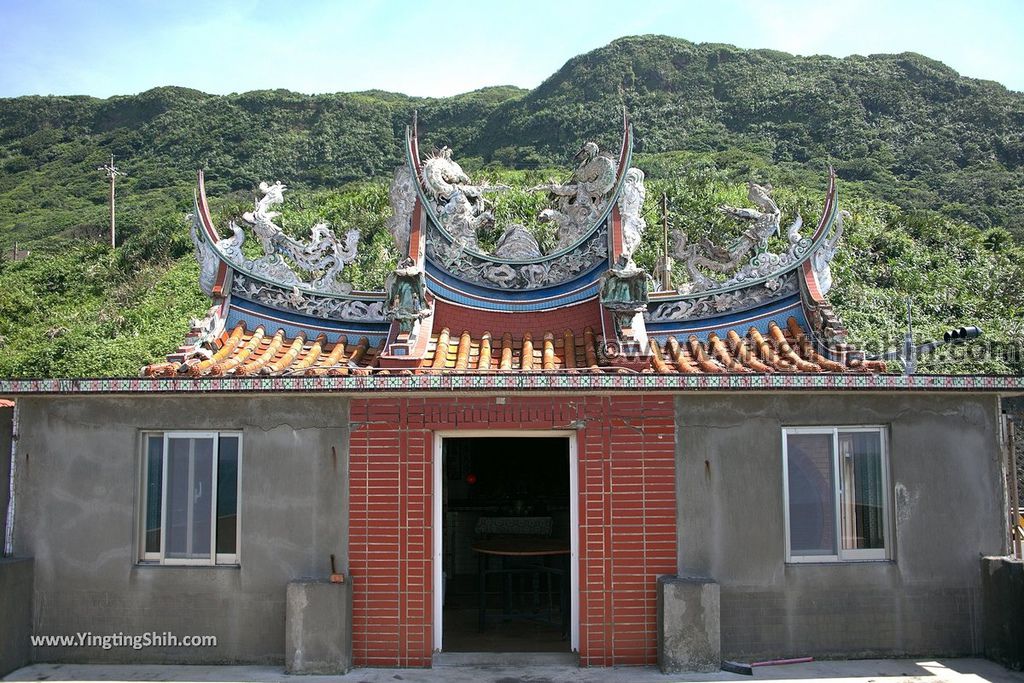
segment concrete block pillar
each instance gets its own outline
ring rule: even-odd
[[[30,663],[31,648],[34,578],[34,566],[32,558],[0,558],[0,677]]]
[[[982,557],[983,636],[985,656],[1011,669],[1024,670],[1024,602],[1024,562],[1007,557]]]
[[[352,668],[352,592],[351,577],[346,577],[345,583],[332,583],[326,580],[299,580],[288,583],[286,599],[285,649],[285,667],[288,674],[344,674]]]
[[[720,593],[718,583],[708,578],[666,575],[658,578],[657,627],[658,664],[663,673],[719,671],[721,664],[720,619]]]

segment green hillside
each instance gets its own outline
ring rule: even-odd
[[[25,97],[0,100],[0,250],[0,376],[73,376],[128,375],[176,347],[190,320],[204,312],[184,217],[191,207],[195,169],[204,168],[217,219],[223,222],[249,208],[258,181],[282,179],[289,187],[282,219],[287,230],[301,232],[322,218],[339,229],[362,228],[361,256],[351,273],[358,286],[379,286],[393,259],[384,225],[387,209],[386,179],[401,159],[403,129],[418,111],[424,150],[447,143],[471,173],[524,186],[569,167],[571,156],[585,138],[616,146],[624,105],[636,128],[638,165],[647,172],[650,233],[638,259],[650,267],[659,247],[657,199],[668,193],[672,223],[696,237],[726,227],[713,207],[720,202],[741,203],[746,178],[772,182],[788,219],[797,208],[809,224],[819,211],[827,163],[835,164],[840,178],[841,206],[853,212],[838,259],[833,300],[856,341],[874,347],[896,345],[903,331],[903,298],[915,294],[918,333],[935,336],[952,323],[979,322],[997,351],[931,359],[922,369],[940,371],[1024,372],[1018,341],[1024,327],[1024,132],[1024,96],[990,82],[962,78],[942,64],[914,54],[846,58],[810,57],[649,36],[625,38],[573,59],[533,91],[501,86],[438,100],[377,91],[311,96],[280,90],[216,96],[174,86],[106,100],[84,97]],[[113,153],[129,174],[118,186],[119,248],[105,247],[107,185],[97,168]],[[505,198],[498,210],[511,216],[529,209],[531,197],[520,191]],[[8,260],[14,243],[32,252],[24,262]]]
[[[206,169],[210,194],[249,191],[262,179],[286,179],[290,185],[315,188],[336,187],[352,180],[389,175],[400,158],[401,134],[417,108],[425,120],[437,118],[432,136],[471,141],[481,132],[485,118],[499,102],[523,92],[514,88],[491,88],[443,100],[425,100],[379,92],[309,96],[278,90],[215,97],[189,89],[168,87],[106,100],[83,97],[26,97],[0,100],[0,247],[50,241],[54,236],[88,238],[104,234],[106,190],[96,169],[113,153],[130,175],[121,183],[125,197],[122,222],[128,234],[155,215],[183,209],[198,168]]]
[[[528,95],[502,103],[489,118],[477,152],[486,158],[525,163],[537,156],[546,159],[577,147],[581,140],[599,138],[610,144],[616,137],[608,122],[609,113],[624,105],[636,125],[638,151],[686,150],[715,153],[728,162],[740,151],[786,169],[820,169],[825,162],[834,164],[842,180],[861,180],[873,195],[905,208],[939,210],[982,227],[1004,226],[1024,238],[1024,94],[1010,91],[995,82],[963,78],[941,63],[913,53],[844,58],[800,57],[770,50],[744,50],[721,44],[698,45],[666,36],[627,37],[572,60]]]

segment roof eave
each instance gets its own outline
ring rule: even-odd
[[[11,398],[45,395],[158,395],[212,393],[266,393],[284,394],[307,393],[398,393],[461,392],[487,394],[504,394],[510,392],[721,392],[847,392],[951,392],[996,393],[1007,396],[1024,395],[1024,375],[902,375],[842,374],[838,373],[681,375],[676,374],[545,371],[541,372],[446,372],[442,373],[412,374],[375,374],[340,376],[253,377],[148,378],[18,379],[0,380],[0,397]]]

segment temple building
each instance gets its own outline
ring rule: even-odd
[[[501,188],[473,181],[446,148],[424,155],[415,124],[406,132],[407,161],[394,174],[388,227],[400,254],[382,292],[357,291],[344,277],[360,246],[358,230],[340,236],[321,223],[302,241],[274,223],[286,186],[265,183],[244,224],[214,225],[200,172],[191,229],[209,311],[177,349],[131,378],[0,380],[11,459],[4,473],[5,554],[24,559],[3,585],[19,585],[31,632],[212,635],[215,647],[82,648],[26,645],[21,662],[267,663],[298,672],[342,671],[350,667],[431,667],[497,652],[523,652],[578,666],[660,665],[666,670],[716,670],[723,659],[977,654],[985,650],[980,557],[1008,552],[1000,397],[1024,393],[1022,377],[909,375],[854,348],[827,298],[844,220],[835,175],[830,171],[818,221],[785,225],[769,186],[749,184],[749,205],[721,209],[745,227],[732,243],[675,241],[670,262],[683,269],[683,286],[665,288],[632,259],[644,233],[644,172],[633,165],[633,131],[626,121],[619,150],[584,145],[566,182],[538,186],[548,205],[536,219],[555,225],[556,243],[545,251],[524,225],[495,225],[490,203]],[[500,235],[492,248],[479,239],[484,227]]]

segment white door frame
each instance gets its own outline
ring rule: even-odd
[[[433,519],[433,648],[436,653],[442,651],[443,623],[443,579],[442,572],[443,530],[442,525],[443,487],[442,447],[444,438],[567,438],[569,447],[570,523],[570,644],[572,653],[579,651],[579,494],[577,432],[562,430],[452,430],[434,432],[432,505]]]

